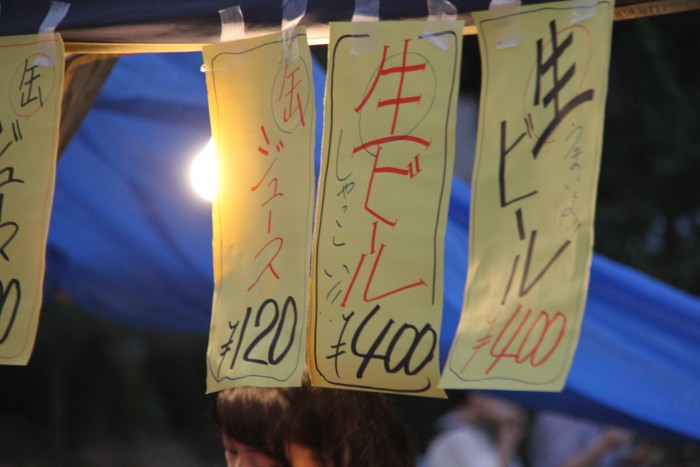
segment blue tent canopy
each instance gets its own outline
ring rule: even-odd
[[[46,280],[47,298],[59,291],[68,294],[79,307],[106,318],[135,327],[207,332],[209,323],[213,288],[211,238],[211,206],[194,195],[187,178],[190,161],[209,139],[210,131],[204,74],[200,72],[201,53],[129,56],[119,61],[81,127],[58,162],[56,191],[50,230]],[[564,393],[512,393],[507,395],[534,407],[553,408],[607,422],[628,423],[642,429],[657,429],[700,440],[700,307],[700,300],[597,254],[593,260],[589,293],[580,342]],[[463,182],[454,179],[446,240],[445,299],[441,349],[443,363],[455,332],[460,313],[467,266],[469,208],[470,190]],[[322,116],[324,72],[318,65],[314,70],[318,117]]]

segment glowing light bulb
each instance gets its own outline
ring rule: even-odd
[[[204,199],[211,202],[216,198],[218,182],[216,152],[216,148],[212,137],[204,148],[193,160],[190,169],[190,179],[196,193]]]

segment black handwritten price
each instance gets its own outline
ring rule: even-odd
[[[402,372],[406,375],[416,375],[431,361],[435,358],[435,350],[437,342],[437,334],[430,324],[425,324],[421,329],[411,324],[405,323],[399,326],[393,319],[388,319],[380,330],[381,322],[378,326],[374,321],[381,308],[378,304],[360,323],[352,336],[350,348],[353,355],[361,359],[356,374],[357,379],[362,379],[369,365],[374,361],[381,362],[385,371],[390,374]],[[328,358],[338,358],[346,352],[340,351]],[[337,348],[343,347],[342,331]],[[345,320],[350,321],[354,315],[353,311]],[[365,346],[361,342],[371,342]]]
[[[262,365],[277,365],[281,363],[289,352],[293,344],[298,322],[298,312],[296,303],[293,297],[289,296],[281,308],[275,299],[267,299],[262,303],[253,317],[253,307],[248,307],[243,321],[229,322],[230,333],[227,342],[221,345],[221,360],[219,366],[219,376],[222,367],[227,358],[231,354],[229,370],[233,370],[242,352],[242,361]]]
[[[11,279],[7,285],[7,287],[0,281],[0,346],[6,341],[12,329],[18,310],[21,299],[21,289],[20,282],[16,279]]]

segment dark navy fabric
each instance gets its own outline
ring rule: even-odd
[[[161,36],[150,42],[188,42],[177,40],[183,33],[182,25],[189,22],[216,27],[220,24],[219,10],[239,4],[245,20],[252,28],[277,26],[281,25],[283,0],[274,2],[257,0],[148,0],[71,0],[68,12],[57,28],[58,32],[82,29],[102,30],[107,35],[111,34],[108,28],[124,27],[124,35],[119,42],[130,42],[127,26],[137,26],[140,34],[145,26],[151,25]],[[0,17],[0,35],[32,34],[37,32],[51,5],[51,0],[11,0],[2,2],[2,13]],[[349,21],[353,14],[354,2],[343,0],[308,0],[303,24],[326,24],[331,21]],[[380,1],[380,19],[393,19],[427,17],[427,0]],[[452,0],[453,5],[462,13],[487,9],[490,0]]]

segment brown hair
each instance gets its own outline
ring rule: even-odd
[[[289,440],[306,446],[315,451],[323,466],[333,467],[364,466],[386,466],[407,467],[416,465],[416,453],[414,439],[382,394],[376,393],[324,388],[305,387],[298,393],[301,397],[292,405],[291,427],[289,431]]]
[[[328,388],[311,387],[307,384],[297,388],[271,388],[241,387],[224,390],[217,395],[213,409],[214,417],[222,432],[231,438],[255,448],[289,466],[284,450],[288,443],[298,443],[311,449],[324,467],[345,467],[359,465],[371,467],[389,465],[399,467],[416,466],[416,453],[414,439],[381,394]]]
[[[275,388],[261,388],[244,386],[220,391],[213,400],[212,412],[215,420],[222,433],[231,438],[265,453],[288,466],[285,456],[285,434],[289,422],[283,417],[289,414],[289,389]]]

